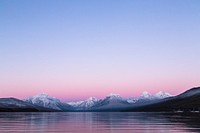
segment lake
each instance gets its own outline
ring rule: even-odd
[[[183,132],[200,132],[200,115],[197,113],[191,114],[175,113],[177,114],[169,113],[150,113],[118,112],[55,112],[47,113],[49,112],[41,113],[30,113],[26,112],[26,113],[13,112],[7,113],[9,112],[0,113],[0,133],[28,133],[26,132],[35,133],[33,132],[42,133],[134,133],[157,133],[174,132],[178,133]]]

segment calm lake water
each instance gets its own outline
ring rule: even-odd
[[[200,116],[197,114],[190,115],[184,114],[157,113],[134,113],[112,112],[61,112],[57,113],[0,113],[0,133],[28,133],[26,132],[35,133],[79,133],[138,133],[153,133],[178,132],[176,133],[185,132],[200,132]]]

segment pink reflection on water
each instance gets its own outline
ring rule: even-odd
[[[187,119],[190,117],[178,116],[173,116],[170,114],[148,113],[119,113],[121,112],[115,113],[110,112],[102,113],[89,113],[79,112],[69,113],[64,113],[0,113],[0,132],[11,132],[15,133],[30,132],[55,133],[57,132],[64,133],[68,132],[73,133],[114,133],[112,132],[119,133],[124,132],[128,133],[137,132],[135,133],[154,132],[181,132],[198,131],[199,124],[195,118]],[[195,120],[197,125],[195,128]]]

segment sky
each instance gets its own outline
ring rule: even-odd
[[[11,0],[0,0],[0,97],[15,97],[21,99],[41,93],[45,93],[63,100],[76,100],[85,99],[91,96],[102,98],[111,93],[117,93],[124,97],[138,96],[144,91],[155,93],[162,90],[170,93],[174,95],[180,94],[186,90],[196,86],[200,86],[200,0],[106,0],[48,0],[19,0],[15,1]]]

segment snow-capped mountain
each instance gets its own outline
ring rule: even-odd
[[[163,99],[169,97],[173,96],[172,95],[168,93],[163,91],[161,91],[157,92],[154,96],[158,99]]]
[[[38,106],[47,108],[52,109],[63,111],[76,110],[86,110],[105,109],[120,108],[129,106],[135,104],[133,105],[145,104],[149,102],[150,101],[155,101],[166,98],[171,96],[170,94],[165,92],[161,91],[153,95],[149,93],[146,91],[145,91],[138,97],[127,98],[123,98],[118,94],[116,94],[112,93],[108,95],[103,99],[98,100],[97,98],[93,97],[91,97],[83,101],[73,102],[64,103],[59,100],[59,99],[49,96],[46,94],[39,94],[35,96],[30,97],[26,99],[24,99],[24,101]]]
[[[140,97],[138,99],[154,100],[159,99],[163,99],[169,97],[173,96],[172,95],[166,92],[162,91],[160,91],[155,94],[154,95],[149,93],[146,91],[144,91]]]
[[[23,101],[39,106],[52,109],[65,111],[66,110],[70,110],[72,107],[69,105],[65,103],[62,103],[59,99],[52,97],[51,97],[46,94],[42,93],[43,94],[39,94],[35,96],[33,96],[23,100]]]
[[[77,107],[85,101],[77,101],[75,102],[71,101],[73,102],[68,102],[66,103],[74,107]]]
[[[98,109],[101,108],[112,108],[114,104],[116,107],[120,107],[123,104],[128,104],[128,102],[118,94],[110,93],[112,94],[107,95],[104,99],[98,100],[98,99],[94,97],[90,97],[90,98],[84,101],[72,102],[68,102],[68,104],[72,106],[77,110],[94,110],[98,108]]]
[[[138,99],[134,97],[130,97],[129,99],[128,97],[126,101],[131,104],[136,103]]]
[[[144,91],[139,97],[135,97],[129,98],[128,97],[127,102],[131,104],[146,103],[146,102],[159,100],[169,97],[173,96],[172,95],[166,92],[162,91],[160,91],[155,94],[154,95],[149,93],[150,92]]]
[[[155,100],[157,98],[155,96],[146,91],[142,92],[142,94],[138,97],[136,97],[128,98],[127,101],[129,104],[140,104],[147,103],[147,102]]]
[[[173,111],[177,111],[181,110],[189,112],[198,111],[199,113],[200,109],[198,108],[200,105],[200,87],[196,87],[186,91],[176,96],[173,96],[167,92],[161,91],[153,95],[145,91],[139,97],[135,98],[136,97],[126,99],[121,97],[119,94],[114,94],[112,93],[104,98],[104,99],[99,100],[93,97],[90,98],[84,101],[75,102],[71,102],[70,105],[62,102],[58,99],[53,97],[51,97],[46,94],[41,94],[31,97],[28,98],[23,101],[15,98],[0,98],[0,112],[2,111],[3,112],[7,111],[11,112],[30,111],[36,112],[49,111],[80,111],[79,105],[81,108],[82,106],[81,111],[168,111],[172,112]]]
[[[1,111],[6,112],[4,111],[8,112],[6,111],[11,112],[39,112],[39,111],[41,112],[46,111],[44,112],[49,111],[56,111],[56,110],[44,108],[42,107],[36,106],[30,103],[25,102],[21,100],[14,98],[0,98],[0,113]]]
[[[98,111],[103,110],[108,110],[106,111],[111,110],[109,111],[118,110],[120,108],[122,108],[130,104],[126,101],[128,100],[123,98],[118,94],[111,93],[111,94],[106,96],[104,99],[100,100],[99,101],[99,102],[92,107],[91,110],[100,110]]]
[[[155,99],[155,96],[146,91],[144,91],[139,98],[140,99],[144,99],[151,100]]]
[[[106,100],[110,102],[124,101],[125,99],[120,96],[119,94],[111,93],[110,94],[106,96],[104,100]]]
[[[78,109],[89,109],[90,108],[99,102],[99,100],[98,99],[94,97],[91,97],[89,98],[84,101],[72,102],[68,102],[68,104]]]
[[[176,96],[168,97],[170,98],[164,98],[163,100],[157,99],[152,105],[151,102],[149,102],[146,104],[142,106],[133,106],[128,109],[123,110],[126,111],[134,111],[141,112],[139,111],[146,112],[177,112],[185,112],[190,113],[188,112],[195,113],[200,112],[200,92],[200,87],[196,87],[188,90],[183,93],[180,94]],[[158,93],[159,95],[157,95],[162,97],[164,96],[159,94],[164,94],[162,93]]]

